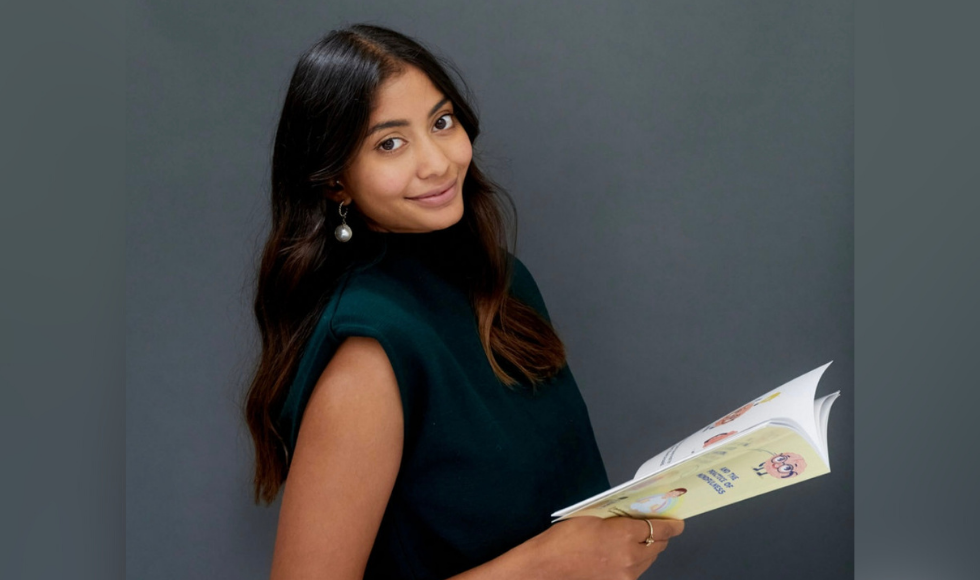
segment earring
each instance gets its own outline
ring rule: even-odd
[[[335,229],[335,236],[338,241],[342,242],[346,242],[350,240],[352,236],[352,230],[346,223],[346,219],[347,211],[344,206],[343,201],[341,201],[338,210],[338,212],[342,218],[342,224]]]

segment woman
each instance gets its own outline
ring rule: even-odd
[[[357,25],[329,34],[301,57],[290,82],[275,141],[272,175],[273,226],[262,259],[255,310],[263,339],[261,358],[248,394],[246,412],[256,449],[255,499],[270,502],[284,489],[272,569],[272,578],[636,578],[646,569],[684,522],[582,517],[550,525],[549,513],[609,488],[585,407],[538,289],[524,266],[508,251],[501,202],[508,199],[472,161],[472,142],[479,134],[478,118],[438,61],[415,41],[381,27]]]

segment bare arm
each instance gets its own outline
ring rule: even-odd
[[[283,494],[272,566],[271,580],[293,580],[319,578],[361,580],[399,469],[403,447],[403,413],[395,376],[384,350],[375,339],[353,336],[344,341],[318,380],[304,413],[296,446]],[[520,579],[521,558],[511,556],[498,558],[467,573],[466,580]]]
[[[361,580],[397,475],[402,456],[404,419],[396,378],[384,350],[375,339],[354,336],[344,341],[320,377],[305,410],[283,495],[271,574],[272,580],[302,580],[320,578]],[[626,518],[575,518],[555,525],[491,561],[453,577],[457,580],[520,580],[524,578],[637,578],[666,546],[666,540],[683,530],[683,522],[656,522],[656,536],[661,541],[650,547],[637,543],[648,535],[647,523]]]
[[[395,376],[384,350],[376,340],[364,336],[345,339],[319,378],[305,410],[283,494],[272,566],[271,580],[296,580],[310,578],[361,579],[399,468],[403,443],[403,414]]]

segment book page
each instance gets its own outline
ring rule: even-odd
[[[840,391],[836,391],[817,400],[814,406],[817,425],[820,431],[823,458],[829,467],[829,452],[827,440],[827,432],[830,409],[833,403],[840,395]]]
[[[707,425],[698,431],[642,464],[635,474],[633,481],[649,476],[707,450],[727,439],[761,424],[774,421],[797,426],[811,441],[814,446],[822,447],[814,413],[814,397],[818,381],[830,362],[762,395]]]
[[[555,521],[577,516],[653,518],[683,519],[828,473],[829,468],[807,439],[789,427],[777,425],[763,425],[702,455],[669,468],[649,478],[620,486],[616,492],[554,513]]]

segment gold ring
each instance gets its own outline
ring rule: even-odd
[[[653,529],[652,522],[648,519],[643,520],[649,525],[649,536],[643,542],[638,542],[648,546],[652,545],[656,541],[653,537]]]

